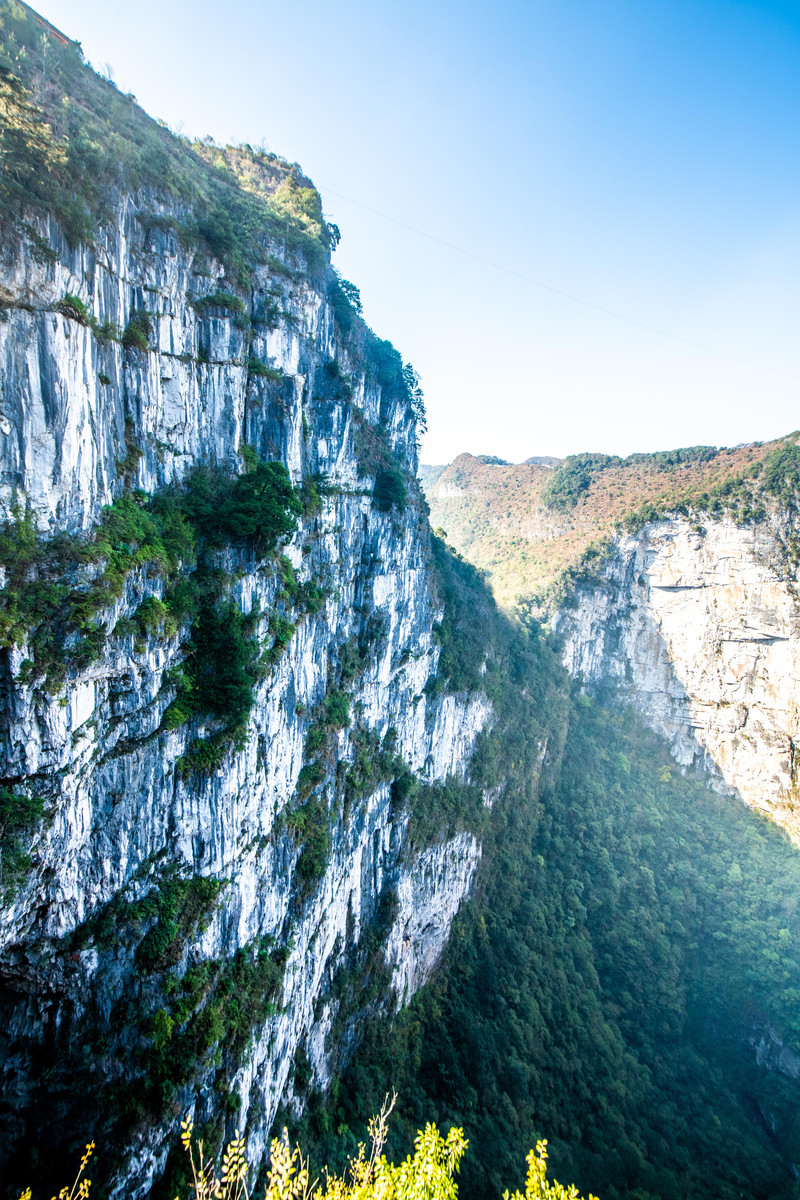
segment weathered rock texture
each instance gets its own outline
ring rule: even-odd
[[[183,245],[168,223],[181,217],[146,196],[124,196],[92,248],[70,249],[55,228],[39,227],[59,255],[56,265],[38,265],[23,242],[3,244],[2,284],[6,318],[0,325],[2,492],[7,511],[24,493],[46,532],[87,530],[124,484],[152,493],[203,462],[241,470],[240,445],[285,463],[295,481],[323,472],[332,491],[284,549],[302,578],[324,585],[328,596],[322,611],[304,619],[258,693],[245,745],[211,773],[183,777],[175,765],[189,737],[185,728],[163,732],[161,719],[175,692],[167,672],[180,660],[188,629],[161,640],[109,639],[107,653],[54,694],[17,678],[27,647],[4,654],[1,776],[46,797],[46,820],[32,843],[32,871],[2,912],[0,966],[6,1095],[1,1137],[6,1155],[35,1127],[43,1067],[57,1069],[59,1053],[91,1025],[114,1028],[116,1006],[144,993],[129,943],[71,949],[70,935],[118,895],[129,901],[145,896],[166,868],[223,881],[219,901],[187,937],[173,975],[204,961],[232,961],[237,951],[261,944],[284,948],[285,972],[274,1015],[258,1026],[229,1079],[209,1055],[173,1104],[171,1120],[133,1125],[111,1195],[144,1196],[176,1139],[176,1122],[192,1106],[198,1121],[230,1113],[229,1123],[245,1129],[252,1158],[259,1159],[279,1101],[292,1099],[293,1058],[302,1044],[314,1079],[324,1085],[341,1049],[325,1037],[339,1006],[330,985],[391,892],[398,894],[381,950],[390,982],[380,1002],[387,1008],[404,1003],[428,976],[446,943],[450,921],[469,887],[481,851],[467,833],[411,856],[403,847],[408,814],[393,805],[389,780],[346,809],[342,782],[359,736],[396,731],[396,753],[426,782],[462,774],[491,709],[483,696],[427,698],[425,686],[437,667],[432,631],[438,612],[430,574],[427,525],[416,504],[382,513],[371,499],[374,480],[359,467],[355,431],[377,429],[412,475],[416,464],[414,419],[405,394],[386,392],[342,344],[327,297],[328,275],[315,280],[272,245],[272,267],[256,268],[244,314],[191,304],[221,285],[222,266]],[[295,876],[303,841],[292,836],[280,816],[293,799],[313,710],[324,697],[345,643],[365,634],[372,620],[370,661],[350,688],[353,725],[339,733],[317,792],[331,813],[332,847],[325,875],[308,891]],[[279,586],[273,562],[232,548],[225,563],[237,578],[232,595],[245,613],[261,602],[263,632]],[[97,320],[125,327],[133,310],[149,311],[153,328],[150,352],[100,342],[88,327],[56,308],[67,293],[80,297]],[[142,569],[130,577],[107,627],[164,589],[157,574]],[[114,1038],[110,1073],[126,1071],[125,1049]],[[248,358],[270,366],[270,377],[248,371]]]
[[[620,681],[650,727],[664,735],[677,761],[684,767],[701,766],[710,772],[716,788],[769,815],[798,841],[800,837],[797,746],[800,733],[800,617],[796,584],[797,566],[790,552],[792,519],[774,508],[768,519],[739,527],[731,518],[702,518],[702,525],[679,516],[646,525],[636,536],[619,536],[592,579],[575,588],[575,607],[561,610],[555,624],[564,636],[564,661],[573,674],[582,675],[589,685],[608,679]]]

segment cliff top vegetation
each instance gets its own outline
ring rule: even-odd
[[[253,265],[267,260],[273,243],[301,256],[312,274],[324,268],[339,234],[323,217],[319,194],[297,165],[250,146],[218,146],[210,138],[192,142],[150,117],[139,107],[133,95],[121,93],[111,79],[101,77],[85,62],[79,43],[60,37],[28,7],[13,0],[2,0],[0,7],[0,218],[31,236],[45,256],[49,249],[25,221],[32,209],[54,215],[72,243],[90,239],[103,219],[115,188],[148,193],[154,223],[159,220],[159,202],[177,203],[184,213],[178,233],[202,247],[225,264],[232,281],[246,284]]]
[[[512,466],[464,453],[445,467],[420,468],[421,479],[431,510],[431,524],[443,529],[452,545],[487,574],[499,603],[508,608],[529,597],[542,610],[565,572],[576,571],[597,546],[620,530],[633,530],[667,512],[701,515],[728,512],[743,523],[760,515],[769,497],[786,503],[797,493],[799,452],[795,434],[775,441],[728,448],[701,446],[623,457],[598,454],[577,454],[551,464],[531,461]]]
[[[22,235],[40,262],[54,261],[58,254],[58,226],[71,245],[98,241],[104,224],[117,222],[120,194],[132,195],[137,218],[145,229],[168,227],[199,261],[199,274],[208,276],[203,257],[224,265],[224,286],[192,301],[202,312],[217,308],[244,320],[248,306],[239,294],[249,287],[255,268],[266,265],[272,274],[311,279],[327,296],[342,340],[352,364],[363,365],[369,381],[406,399],[408,416],[420,431],[425,427],[424,397],[415,371],[389,342],[378,337],[364,322],[358,289],[330,267],[330,257],[339,240],[339,229],[325,220],[319,193],[297,164],[249,144],[220,146],[210,138],[189,141],[145,113],[131,96],[86,64],[79,44],[64,37],[26,5],[13,0],[0,0],[0,228]],[[405,491],[388,446],[381,444],[362,453],[364,470],[376,475],[376,494],[385,510],[405,503]],[[85,324],[106,341],[120,340],[128,348],[148,350],[149,329],[132,321],[122,335],[111,325],[97,326],[82,299],[69,294],[61,300],[61,311]],[[352,382],[337,362],[331,363],[330,388],[352,396]],[[269,378],[270,368],[250,356],[250,374]]]

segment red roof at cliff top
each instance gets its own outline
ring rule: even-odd
[[[64,46],[71,44],[75,44],[73,39],[69,38],[22,0],[17,0],[21,7],[25,9],[36,21],[48,33],[60,44]]]

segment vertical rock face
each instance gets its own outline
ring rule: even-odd
[[[19,886],[4,890],[0,960],[4,1071],[11,1103],[2,1118],[2,1154],[7,1157],[36,1126],[44,1068],[60,1098],[137,1078],[143,1053],[168,1055],[204,1019],[195,1067],[171,1092],[169,1119],[127,1118],[112,1195],[144,1195],[163,1168],[179,1120],[190,1107],[198,1121],[223,1117],[247,1131],[251,1155],[262,1153],[277,1106],[302,1090],[293,1062],[299,1049],[322,1086],[353,1032],[335,980],[370,931],[379,935],[377,1008],[402,1005],[431,973],[478,862],[479,846],[468,833],[414,853],[404,847],[408,816],[386,767],[349,786],[354,760],[387,747],[422,782],[463,775],[491,708],[483,696],[427,696],[438,659],[432,630],[439,614],[429,563],[427,522],[416,501],[382,511],[373,498],[374,473],[357,450],[377,435],[411,475],[416,465],[414,416],[407,397],[351,356],[332,315],[327,275],[315,280],[272,245],[270,266],[257,267],[245,302],[225,301],[221,266],[184,248],[175,230],[182,216],[147,197],[122,196],[93,248],[70,249],[55,228],[40,227],[59,259],[42,267],[23,242],[4,242],[0,333],[2,497],[8,515],[25,496],[45,534],[87,531],[125,486],[152,494],[203,463],[241,470],[241,445],[285,464],[294,482],[324,477],[323,495],[283,549],[298,575],[325,588],[324,605],[303,618],[258,688],[245,744],[230,747],[217,768],[189,775],[179,768],[190,734],[162,725],[189,632],[106,638],[101,655],[52,694],[25,670],[26,644],[3,652],[2,777],[6,784],[44,799],[44,820],[28,846],[32,865]],[[328,858],[312,875],[302,870],[303,831],[291,822],[308,729],[354,644],[361,658],[348,677],[350,724],[333,734],[312,792],[329,826]],[[234,544],[224,555],[235,606],[252,615],[263,638],[282,584],[275,562]],[[262,985],[252,1022],[222,1043],[212,1015],[223,1006],[212,982],[268,961],[274,963],[269,1006]],[[128,575],[122,596],[103,617],[107,632],[165,587],[157,571],[144,566]],[[215,880],[197,912],[161,910],[153,899],[173,880]],[[146,313],[147,350],[96,335],[105,322],[125,330],[134,312]],[[170,924],[167,950],[143,958],[142,934],[153,937]],[[169,1001],[192,980],[193,1017]],[[96,1075],[68,1057],[82,1038]],[[63,297],[78,297],[95,322],[94,330]]]
[[[555,621],[564,638],[564,661],[570,670],[592,684],[607,678],[621,682],[651,728],[663,734],[681,766],[701,765],[711,772],[716,789],[737,796],[784,827],[795,841],[800,840],[797,746],[800,733],[800,616],[797,592],[797,563],[791,551],[795,531],[789,514],[774,509],[766,520],[738,527],[730,518],[705,519],[702,526],[678,516],[647,525],[635,537],[619,537],[591,583],[577,587],[574,608],[565,608]]]

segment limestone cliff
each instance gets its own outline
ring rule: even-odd
[[[222,263],[178,235],[186,211],[145,192],[119,192],[91,243],[70,244],[53,218],[30,214],[34,236],[3,239],[0,341],[3,500],[10,519],[28,504],[44,540],[91,529],[112,499],[177,487],[199,464],[241,473],[243,445],[264,460],[279,460],[312,498],[294,536],[280,548],[291,567],[236,537],[213,557],[235,609],[249,615],[269,663],[245,732],[210,769],[186,772],[186,748],[214,726],[202,718],[172,727],[165,720],[191,633],[191,621],[149,632],[132,628],[144,602],[163,599],[168,585],[156,562],[135,566],[93,627],[97,651],[54,684],[37,669],[35,648],[18,636],[2,654],[2,783],[15,795],[36,795],[44,817],[18,844],[31,863],[13,888],[5,878],[0,966],[6,1107],[1,1115],[4,1160],[72,1101],[66,1138],[104,1125],[122,1142],[110,1195],[143,1196],[162,1170],[183,1115],[244,1129],[253,1161],[260,1158],[279,1102],[290,1103],[311,1081],[324,1085],[352,1042],[359,1003],[348,1012],[336,980],[353,960],[376,984],[368,1004],[388,1010],[405,1002],[429,975],[444,947],[451,919],[469,888],[481,849],[469,832],[414,853],[403,845],[409,815],[393,779],[433,782],[464,773],[491,706],[481,695],[427,697],[439,654],[431,633],[440,612],[429,560],[427,523],[414,497],[415,417],[403,379],[385,368],[387,351],[350,310],[350,337],[335,316],[336,281],[273,239],[246,289],[231,286]],[[332,690],[347,697],[348,715],[328,730],[324,752],[309,754],[309,733]],[[163,1079],[163,1097],[144,1112],[127,1087],[143,1073]],[[407,478],[407,504],[374,495],[381,469]],[[312,581],[321,600],[305,613],[287,597],[286,571],[295,590]],[[313,871],[303,857],[312,816],[322,843]],[[89,587],[93,567],[78,569],[78,587]],[[170,1054],[189,1056],[170,1068]]]
[[[697,766],[710,772],[716,788],[769,815],[797,841],[800,836],[797,784],[800,701],[800,614],[797,591],[797,562],[791,550],[797,529],[792,510],[772,504],[761,520],[740,524],[730,516],[670,517],[646,524],[635,535],[618,535],[609,551],[592,568],[591,576],[577,584],[571,602],[557,614],[554,624],[564,637],[564,660],[569,669],[592,685],[604,680],[617,680],[649,724],[666,738],[678,763],[685,768]]]

